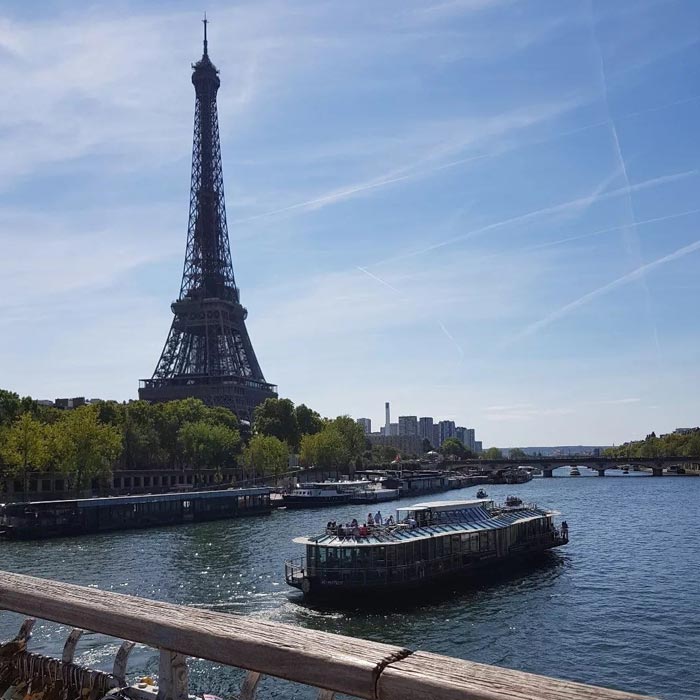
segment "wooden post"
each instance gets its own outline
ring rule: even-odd
[[[165,649],[161,649],[159,663],[159,687],[157,700],[188,700],[188,671],[185,656],[181,654]]]

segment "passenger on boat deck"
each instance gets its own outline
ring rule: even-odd
[[[359,528],[359,531],[360,537],[367,537],[368,535],[368,529],[366,523],[362,523],[364,524]]]
[[[414,517],[409,517],[407,521],[409,525],[411,528],[415,528],[417,526],[417,522]]]
[[[344,535],[343,527],[341,523],[337,526],[336,533],[339,538],[342,538]]]
[[[360,529],[356,521],[352,531],[353,537],[355,537],[356,538],[360,536]]]
[[[370,513],[369,512],[367,519],[367,525],[371,527],[374,526],[374,519],[372,514]]]
[[[388,526],[392,526],[395,524],[394,521],[393,515],[390,515],[387,519],[385,524]]]
[[[377,525],[381,525],[383,524],[383,520],[381,512],[378,510],[374,517],[375,524]]]
[[[351,526],[354,528],[358,526],[358,522],[356,518],[352,518],[354,519],[351,522]]]

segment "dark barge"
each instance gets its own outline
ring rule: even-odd
[[[540,553],[568,542],[568,528],[564,522],[560,528],[552,522],[556,512],[525,504],[498,506],[487,498],[467,501],[446,501],[420,504],[398,509],[396,522],[372,527],[362,526],[351,529],[328,530],[322,535],[295,538],[295,542],[306,546],[306,556],[285,563],[285,577],[288,584],[301,590],[307,596],[324,596],[394,592],[429,585],[436,581],[459,575],[475,578],[494,565],[530,559]]]
[[[207,491],[50,501],[20,502],[0,505],[0,531],[7,537],[17,539],[35,539],[151,527],[182,523],[234,518],[271,512],[270,488],[247,488]]]

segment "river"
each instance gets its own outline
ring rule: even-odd
[[[406,606],[335,609],[305,604],[284,582],[283,561],[303,553],[291,538],[320,531],[329,519],[345,521],[363,514],[367,506],[301,511],[276,511],[271,516],[38,542],[0,542],[3,569],[172,602],[237,613],[401,645],[492,664],[679,700],[697,695],[700,688],[700,665],[696,662],[700,628],[700,566],[697,516],[700,512],[700,478],[613,474],[601,479],[584,468],[580,478],[567,477],[568,470],[560,468],[552,479],[537,478],[520,486],[487,486],[489,496],[501,501],[509,491],[542,506],[557,508],[570,525],[570,544],[556,551],[545,564],[471,588],[457,588]],[[192,688],[230,696],[238,673],[198,660],[191,669]],[[78,659],[95,667],[109,669],[119,643],[91,633],[80,641]],[[59,655],[66,631],[55,625],[37,622],[30,649]],[[146,647],[136,647],[129,666],[133,674],[157,672],[157,654]],[[417,501],[474,497],[474,487],[439,495],[384,504],[383,513]],[[291,694],[268,681],[261,686],[260,697],[307,697],[302,687]],[[15,634],[20,617],[5,612],[0,617],[0,635],[5,639]]]

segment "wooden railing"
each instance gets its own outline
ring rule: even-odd
[[[277,623],[155,601],[22,575],[0,572],[0,608],[76,627],[64,650],[64,662],[70,662],[82,628],[128,641],[123,644],[113,673],[100,680],[107,687],[125,686],[127,654],[135,641],[160,650],[158,700],[186,700],[188,691],[186,657],[193,657],[248,670],[238,698],[253,700],[262,674],[318,688],[318,700],[331,700],[336,692],[369,700],[640,700],[643,696],[481,664],[395,646]],[[22,659],[29,654],[25,646],[32,623],[28,621],[17,638],[0,649],[0,659]],[[127,697],[141,700],[149,694],[133,686],[124,690]]]

